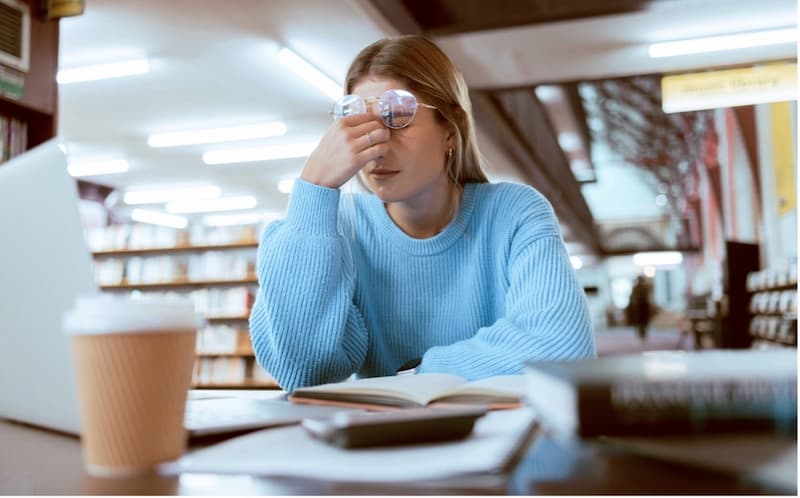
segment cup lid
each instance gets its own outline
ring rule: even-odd
[[[73,306],[65,312],[62,322],[64,332],[71,335],[121,333],[136,331],[145,331],[150,332],[183,330],[194,331],[205,325],[206,321],[199,313],[195,312],[192,301],[186,298],[145,296],[117,296],[109,294],[93,293],[78,296]]]

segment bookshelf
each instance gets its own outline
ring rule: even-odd
[[[31,17],[29,69],[25,72],[8,64],[0,63],[0,164],[53,137],[56,131],[57,93],[56,77],[58,61],[59,24],[57,20],[45,21],[42,9],[42,2],[31,0],[17,0],[29,8]]]
[[[749,311],[753,316],[749,323],[748,331],[753,338],[753,347],[761,349],[780,347],[797,347],[797,270],[795,265],[788,268],[780,269],[769,268],[748,274],[746,285],[750,297],[749,304]]]
[[[207,318],[207,326],[199,331],[193,381],[193,388],[224,389],[278,389],[277,383],[257,364],[249,338],[248,319],[258,281],[255,275],[255,258],[258,245],[255,227],[212,229],[194,226],[188,232],[149,225],[128,225],[114,225],[90,230],[86,237],[93,250],[95,273],[99,286],[104,292],[127,293],[145,293],[149,295],[178,296],[192,299],[196,310]]]
[[[95,251],[94,254],[95,258],[130,256],[136,256],[183,253],[201,252],[215,250],[250,249],[257,249],[258,242],[254,240],[250,240],[234,243],[217,244],[207,245],[196,245],[184,244],[166,247],[136,248],[125,248]]]
[[[233,287],[257,284],[257,278],[253,273],[242,278],[227,279],[189,280],[180,278],[175,280],[156,282],[142,282],[132,283],[124,280],[116,284],[112,284],[100,285],[101,289],[105,291],[118,290],[160,290],[190,288],[219,287]]]

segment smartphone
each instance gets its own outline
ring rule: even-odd
[[[302,426],[310,435],[327,443],[344,448],[359,448],[424,443],[463,439],[472,432],[475,421],[487,413],[488,409],[482,406],[459,408],[418,408],[386,412],[360,413],[338,413],[326,418],[307,418],[302,421]]]

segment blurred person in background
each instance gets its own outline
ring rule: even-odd
[[[631,323],[636,326],[638,335],[641,341],[645,341],[649,324],[651,319],[651,287],[647,279],[644,275],[639,275],[634,282],[631,293],[628,307]]]

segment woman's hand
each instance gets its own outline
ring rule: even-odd
[[[341,118],[332,124],[308,159],[300,176],[304,180],[317,185],[337,189],[351,178],[368,163],[376,160],[387,152],[390,132],[372,113],[364,113]]]

